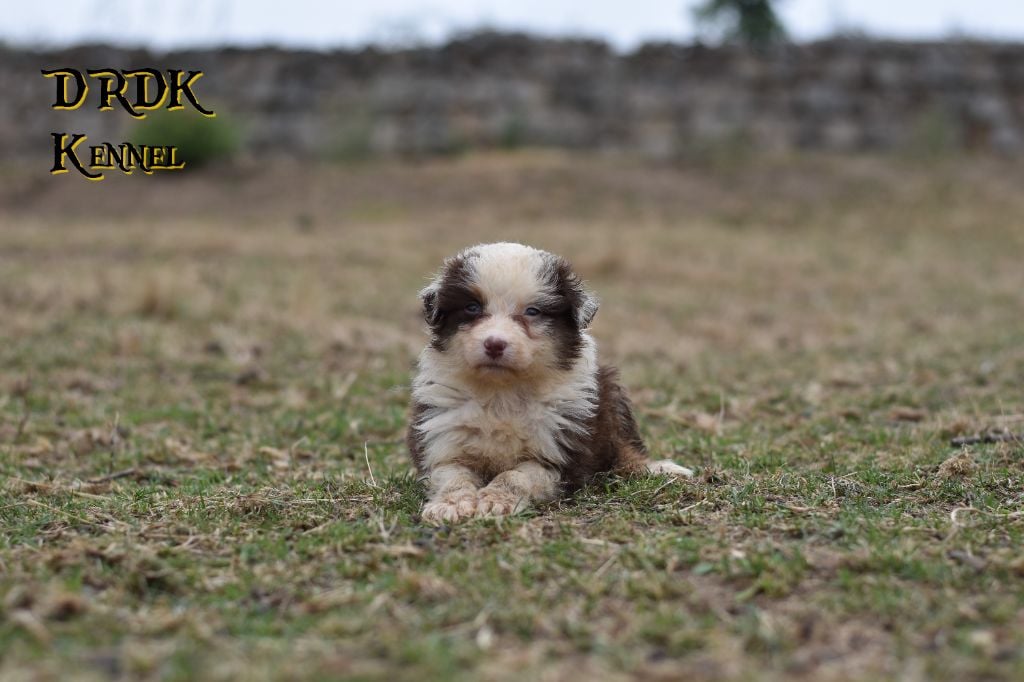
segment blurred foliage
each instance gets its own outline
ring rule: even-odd
[[[518,149],[526,145],[528,134],[528,122],[525,114],[518,112],[507,118],[504,122],[501,131],[499,144],[502,149]]]
[[[682,164],[698,167],[719,177],[737,173],[750,163],[756,146],[749,133],[744,130],[736,129],[716,135],[710,135],[683,140],[680,144],[676,160]]]
[[[947,157],[956,154],[963,146],[957,123],[949,113],[939,108],[930,108],[918,115],[914,122],[904,149],[910,156],[928,159]]]
[[[698,27],[702,35],[716,42],[734,42],[757,46],[763,46],[783,42],[786,38],[786,31],[773,6],[773,0],[705,0],[693,10]]]
[[[348,114],[336,121],[333,127],[333,137],[332,142],[325,151],[328,160],[339,162],[350,162],[366,160],[374,155],[373,139],[373,117],[369,111],[358,110]]]
[[[175,146],[178,150],[178,159],[193,167],[201,166],[214,161],[230,159],[236,155],[241,146],[241,133],[237,125],[231,118],[219,113],[214,117],[205,117],[191,110],[172,111],[160,110],[149,114],[137,126],[133,141],[137,144],[160,146]]]

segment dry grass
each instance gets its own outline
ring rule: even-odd
[[[950,436],[992,430],[1024,431],[1024,194],[1024,167],[977,159],[931,165],[867,158],[764,159],[733,167],[672,169],[621,159],[526,153],[425,163],[305,169],[284,164],[173,178],[112,178],[97,185],[69,177],[32,182],[7,174],[0,217],[0,521],[0,678],[251,678],[722,679],[1019,679],[1024,673],[1024,452],[1015,440],[951,449]],[[594,328],[604,356],[622,366],[653,450],[700,469],[696,482],[606,481],[569,501],[505,523],[479,522],[438,531],[418,525],[421,496],[401,444],[410,363],[423,340],[415,293],[442,257],[470,242],[517,239],[568,255],[604,300]]]

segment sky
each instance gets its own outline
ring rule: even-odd
[[[629,50],[648,40],[690,40],[696,34],[690,12],[695,0],[367,0],[360,2],[301,0],[62,0],[47,2],[10,2],[0,23],[0,41],[22,45],[62,45],[98,41],[163,49],[211,45],[278,45],[322,49],[371,43],[398,44],[436,43],[457,32],[485,27],[506,30],[522,30],[545,35],[566,35],[602,38],[621,50]],[[789,32],[796,40],[812,40],[840,32],[857,32],[886,38],[929,39],[958,36],[1024,41],[1024,0],[779,0],[778,7]]]

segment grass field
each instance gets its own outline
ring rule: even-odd
[[[982,159],[929,162],[874,158],[791,158],[687,167],[653,166],[624,158],[523,154],[309,169],[284,163],[171,177],[25,179],[6,170],[0,202],[0,679],[25,679],[804,679],[1007,680],[1024,678],[1024,450],[1018,441],[953,448],[950,437],[991,430],[1024,432],[1024,165]],[[517,239],[567,255],[604,300],[594,328],[604,359],[621,366],[651,450],[699,470],[695,481],[607,479],[571,499],[504,522],[479,521],[437,530],[418,523],[422,494],[402,445],[411,364],[424,339],[416,293],[443,257],[472,242]]]

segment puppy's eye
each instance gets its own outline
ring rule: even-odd
[[[465,306],[465,312],[473,315],[477,315],[483,312],[482,306],[478,303],[474,302]]]
[[[524,314],[529,317],[535,317],[541,315],[541,311],[535,307],[529,307],[525,309]]]

